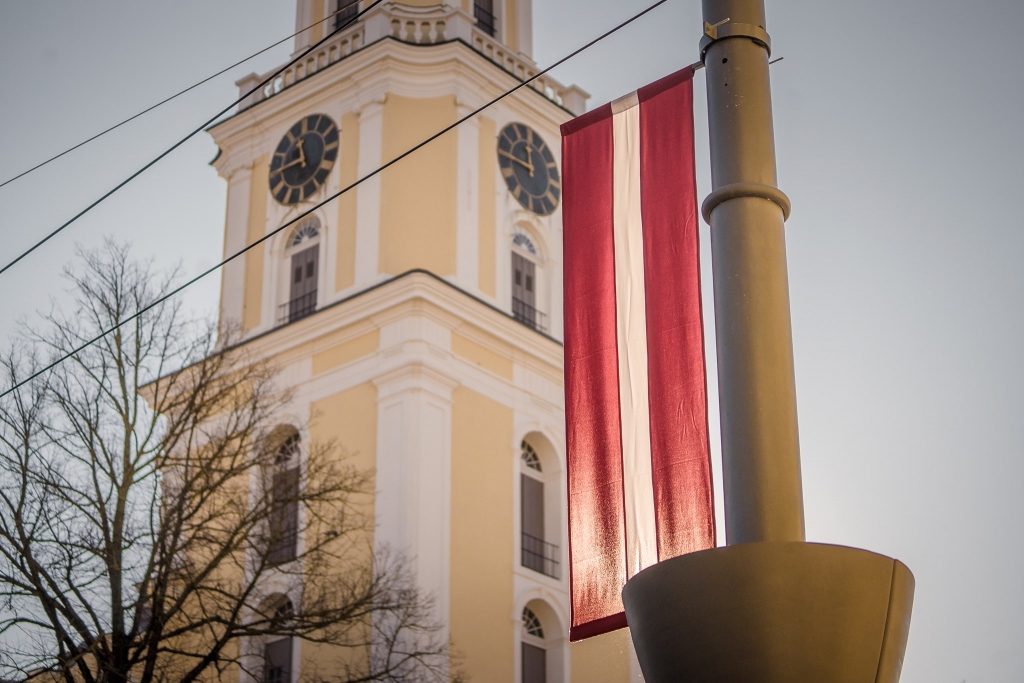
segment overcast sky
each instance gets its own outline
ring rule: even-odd
[[[768,27],[779,62],[772,69],[780,184],[795,206],[787,230],[808,539],[862,547],[903,559],[918,578],[915,608],[903,679],[906,683],[1019,683],[1024,677],[1024,341],[1021,189],[1024,183],[1024,40],[1024,4],[1018,0],[861,0],[857,2],[768,0]],[[27,2],[0,0],[0,181],[288,34],[294,27],[293,0]],[[58,276],[77,243],[94,246],[106,234],[133,241],[139,254],[196,273],[220,259],[226,187],[209,165],[216,148],[203,133],[0,279],[0,340],[14,330],[14,322],[63,294]],[[0,259],[5,263],[232,100],[235,80],[250,71],[263,71],[287,59],[288,44],[0,191]],[[674,0],[566,65],[555,75],[589,90],[596,106],[696,60],[701,17],[698,0]],[[535,58],[543,66],[642,8],[650,0],[535,0]],[[702,226],[714,456],[719,458],[708,230]],[[703,76],[697,76],[696,116],[701,199],[709,190]],[[186,295],[195,310],[213,310],[220,280],[213,276]]]

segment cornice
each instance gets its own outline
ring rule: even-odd
[[[461,327],[474,327],[488,335],[504,340],[514,349],[514,361],[533,367],[543,375],[556,375],[561,373],[563,365],[562,345],[558,340],[515,321],[510,314],[495,307],[428,271],[412,270],[326,306],[306,318],[262,333],[238,344],[260,355],[277,356],[336,331],[370,320],[372,327],[380,327],[390,322],[412,314],[425,316],[448,328],[462,333]],[[362,323],[359,333],[364,333],[371,328]]]
[[[252,119],[246,121],[246,115],[258,115],[259,120],[265,122],[283,114],[289,119],[294,115],[291,110],[299,106],[308,106],[306,101],[322,92],[330,92],[329,97],[336,97],[339,83],[350,79],[362,89],[375,79],[366,71],[378,65],[377,71],[394,71],[387,80],[390,87],[408,86],[416,95],[424,89],[423,72],[442,72],[437,67],[457,63],[467,70],[459,70],[458,75],[476,77],[478,90],[494,97],[520,83],[519,79],[460,40],[454,40],[428,45],[413,45],[388,36],[374,42],[297,83],[283,92],[234,114],[206,129],[218,141],[234,147],[232,138],[251,129]],[[532,114],[549,120],[551,126],[555,127],[575,115],[527,85],[521,90],[533,92],[529,98],[516,98],[517,102]],[[450,78],[441,77],[440,82],[450,84]]]

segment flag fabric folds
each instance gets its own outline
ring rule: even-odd
[[[568,464],[570,578],[572,601],[571,641],[597,635],[626,626],[620,592],[627,579],[656,562],[715,545],[715,526],[709,456],[694,154],[692,69],[687,68],[562,125],[565,355],[565,386]]]

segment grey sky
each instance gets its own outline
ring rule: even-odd
[[[772,67],[780,184],[795,206],[787,227],[806,504],[809,539],[864,547],[903,559],[917,576],[917,597],[903,680],[909,683],[1016,683],[1024,679],[1024,419],[1024,315],[1024,281],[1018,265],[1024,253],[1020,189],[1024,184],[1024,134],[1020,125],[1024,94],[1024,3],[1017,1],[880,0],[792,2],[768,1],[768,26],[779,63]],[[292,31],[295,10],[288,0],[25,2],[0,2],[0,178],[4,179]],[[57,276],[78,242],[91,246],[108,234],[134,241],[138,252],[195,273],[220,258],[225,187],[208,164],[216,147],[203,134],[0,279],[0,338],[11,332],[14,322],[63,292]],[[286,45],[96,143],[0,190],[0,260],[8,260],[235,97],[233,79],[283,62],[291,48]],[[666,6],[563,67],[556,75],[593,92],[592,106],[616,97],[695,60],[701,19],[698,0],[671,0]],[[648,0],[535,0],[535,55],[540,65],[552,61],[646,5]],[[714,445],[718,444],[707,231],[702,229]],[[696,111],[701,198],[709,191],[703,79],[698,75]],[[209,311],[220,284],[214,276],[188,294],[190,306]]]

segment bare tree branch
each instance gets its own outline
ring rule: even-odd
[[[373,548],[371,473],[354,469],[340,444],[310,443],[304,425],[280,425],[277,418],[291,399],[267,363],[232,345],[233,333],[188,317],[179,303],[168,300],[0,401],[0,677],[86,682],[184,683],[232,672],[261,681],[266,665],[262,649],[268,641],[292,637],[325,647],[332,654],[303,676],[311,681],[418,683],[451,679],[449,650],[428,599],[416,590],[401,556]],[[4,381],[12,384],[172,290],[177,273],[163,275],[131,259],[128,247],[110,242],[100,250],[80,253],[80,268],[66,270],[75,303],[67,312],[57,307],[26,331],[0,360]]]

